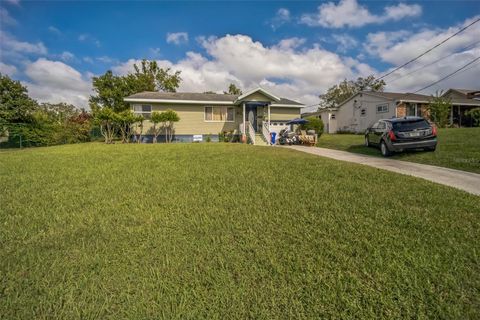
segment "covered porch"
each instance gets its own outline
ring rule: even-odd
[[[271,137],[270,139],[271,117],[271,104],[281,100],[277,97],[260,88],[258,88],[242,95],[238,98],[237,103],[241,109],[242,121],[239,125],[239,130],[242,137],[242,141],[253,144],[270,145]]]

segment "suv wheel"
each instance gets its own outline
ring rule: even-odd
[[[385,142],[386,141],[382,141],[380,145],[380,149],[382,154],[382,156],[387,157],[391,155],[391,151],[388,148]]]
[[[369,140],[367,135],[366,137],[365,135],[365,146],[368,147],[370,146]]]

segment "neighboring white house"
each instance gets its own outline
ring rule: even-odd
[[[359,133],[364,132],[367,128],[380,119],[386,119],[399,116],[422,116],[426,111],[426,106],[431,98],[425,95],[402,93],[361,91],[339,105],[337,109],[333,120],[326,116],[322,116],[322,121],[325,117],[324,123],[327,128],[335,128],[335,131],[329,129],[328,133],[341,131]]]
[[[367,128],[380,119],[386,119],[394,117],[417,116],[428,117],[428,105],[432,98],[431,96],[408,93],[380,92],[362,91],[357,93],[342,103],[336,108],[321,108],[316,112],[302,114],[302,117],[314,116],[322,119],[325,133],[349,132],[358,133],[363,133]],[[450,89],[442,95],[449,99],[452,105],[450,120],[450,124],[454,126],[473,126],[473,119],[465,113],[474,108],[480,107],[480,90]]]

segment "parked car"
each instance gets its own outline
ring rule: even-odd
[[[365,145],[379,147],[383,156],[389,156],[394,152],[399,152],[411,149],[421,149],[429,151],[435,151],[437,143],[437,131],[436,127],[431,125],[428,121],[421,117],[406,117],[404,118],[396,118],[379,120],[366,130],[365,137]]]

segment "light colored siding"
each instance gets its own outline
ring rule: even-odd
[[[271,119],[272,120],[290,120],[296,118],[300,118],[301,114],[301,109],[299,108],[279,107],[271,107],[270,113]]]
[[[156,111],[161,112],[170,109],[174,110],[180,116],[180,121],[174,124],[175,134],[182,135],[205,134],[218,134],[219,132],[237,130],[242,118],[241,109],[237,107],[236,109],[234,122],[209,122],[204,120],[204,105],[179,105],[157,104],[152,104],[152,112]],[[144,134],[150,134],[153,124],[151,121],[144,121]]]
[[[393,101],[381,97],[368,95],[369,94],[362,94],[362,96],[358,95],[340,107],[336,114],[337,124],[337,130],[357,132],[358,133],[364,132],[367,128],[380,119],[387,119],[395,116],[395,105]],[[381,113],[377,113],[376,106],[383,104],[388,104],[388,112]],[[361,110],[366,109],[366,114],[361,117]]]
[[[152,112],[161,112],[170,109],[174,110],[180,116],[180,121],[174,124],[175,134],[179,135],[208,134],[214,135],[226,131],[238,130],[242,120],[243,111],[242,106],[235,106],[235,117],[234,122],[212,122],[204,120],[204,108],[209,105],[176,105],[161,103],[163,104],[152,104]],[[276,107],[271,107],[271,120],[289,120],[300,117],[300,108]],[[267,118],[266,110],[260,106],[257,110],[257,119],[259,124]],[[147,119],[144,123],[143,134],[152,134],[153,123]]]
[[[248,96],[241,100],[244,101],[262,101],[269,102],[272,100],[261,93],[257,92],[254,93]]]

